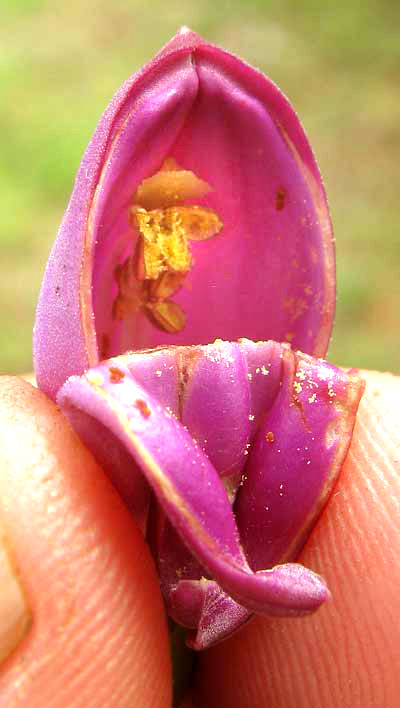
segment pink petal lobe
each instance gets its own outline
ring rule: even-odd
[[[271,408],[267,410],[254,440],[246,472],[246,482],[241,489],[236,510],[241,539],[251,566],[256,569],[296,557],[326,502],[340,471],[351,440],[357,409],[365,385],[356,372],[347,372],[298,352],[283,348],[281,386]]]
[[[192,649],[202,650],[222,641],[243,626],[251,617],[251,613],[244,607],[240,605],[225,593],[221,589],[215,581],[203,578],[199,580],[183,580],[179,582],[175,590],[170,596],[170,603],[182,612],[182,608],[190,606],[197,621],[194,625],[195,630],[188,633],[187,645]]]

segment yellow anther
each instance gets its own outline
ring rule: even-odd
[[[168,299],[179,290],[192,265],[192,257],[189,241],[204,241],[216,235],[224,226],[214,210],[203,206],[182,204],[185,200],[204,197],[211,189],[207,183],[200,179],[192,171],[180,169],[173,158],[168,158],[157,173],[140,184],[134,198],[134,203],[131,209],[131,223],[138,235],[134,254],[115,270],[119,293],[113,305],[113,317],[120,319],[142,309],[156,326],[168,332],[177,332],[185,327],[186,316],[181,307]]]
[[[175,333],[181,331],[184,327],[186,323],[186,316],[179,304],[169,300],[147,303],[146,308],[148,314],[155,325],[165,331],[171,333]]]

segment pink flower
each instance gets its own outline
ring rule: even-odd
[[[229,635],[255,612],[262,614],[302,614],[315,610],[330,595],[321,577],[294,562],[331,490],[349,445],[362,384],[355,372],[344,372],[317,358],[326,354],[334,314],[335,272],[332,229],[320,174],[302,127],[287,100],[267,77],[187,30],[177,35],[144,69],[124,84],[103,116],[81,164],[72,197],[47,266],[40,297],[35,328],[35,365],[39,387],[55,398],[116,485],[148,536],[158,567],[162,589],[170,615],[190,630],[189,643],[201,649]],[[150,495],[158,502],[148,524]]]

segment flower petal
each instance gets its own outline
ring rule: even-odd
[[[328,591],[319,577],[301,566],[292,564],[252,573],[242,552],[234,516],[224,488],[217,473],[207,458],[180,423],[154,400],[133,378],[123,361],[119,362],[120,377],[115,381],[115,360],[100,365],[80,378],[71,377],[62,388],[58,400],[67,415],[76,408],[95,418],[112,431],[127,448],[141,468],[165,512],[185,543],[214,579],[238,602],[259,613],[298,614],[315,610],[328,596]]]
[[[296,348],[318,355],[325,354],[333,321],[335,290],[334,253],[331,224],[320,174],[300,122],[284,96],[267,78],[238,59],[189,32],[176,36],[149,65],[123,85],[103,116],[80,167],[71,200],[47,266],[40,297],[35,328],[35,367],[39,386],[53,397],[68,376],[96,365],[100,358],[162,343],[191,344],[212,341],[215,337],[290,340]],[[169,159],[210,186],[210,192],[200,194],[199,206],[211,209],[223,221],[223,230],[208,240],[190,241],[191,255],[172,300],[146,301],[140,289],[131,296],[136,306],[121,319],[115,318],[115,304],[120,285],[117,275],[136,250],[138,236],[129,219],[135,195],[143,182],[158,172]],[[163,288],[154,286],[158,297]]]
[[[187,645],[198,650],[204,649],[232,634],[251,618],[252,614],[248,609],[240,605],[234,600],[214,581],[207,577],[207,571],[197,562],[164,515],[159,511],[157,522],[151,525],[148,536],[159,574],[161,587],[168,614],[179,624],[188,629]]]
[[[339,473],[351,441],[357,408],[364,389],[364,382],[355,371],[346,372],[327,363],[282,347],[282,370],[279,393],[265,414],[254,441],[245,474],[247,478],[240,492],[236,509],[241,538],[248,559],[253,569],[263,568],[275,563],[294,559],[303,546],[308,535],[325,504]],[[259,349],[258,368],[263,366],[263,346],[255,345],[255,350]]]
[[[182,388],[179,419],[204,451],[224,481],[228,493],[233,501],[241,476],[244,460],[244,455],[250,444],[251,429],[250,416],[250,392],[247,379],[247,365],[245,357],[237,345],[226,342],[219,341],[205,347],[181,347],[179,351]]]
[[[224,592],[216,582],[208,579],[204,578],[198,580],[183,580],[179,582],[176,588],[170,595],[170,606],[175,606],[180,611],[190,603],[197,616],[196,629],[188,634],[187,645],[191,648],[198,650],[206,649],[230,636],[248,621],[252,615],[247,608],[240,605]]]

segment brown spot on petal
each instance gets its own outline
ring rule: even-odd
[[[135,405],[138,409],[144,418],[148,418],[151,414],[151,411],[149,407],[146,402],[140,399],[135,400]]]
[[[273,432],[272,431],[268,431],[265,436],[267,441],[271,443],[273,443],[275,440],[275,436]]]
[[[109,367],[110,377],[110,381],[113,383],[120,383],[123,379],[125,375],[119,368],[115,367]]]
[[[284,309],[288,312],[291,322],[295,322],[305,313],[308,308],[308,304],[306,300],[300,297],[298,298],[291,296],[284,299],[283,305]]]
[[[280,211],[284,208],[286,201],[287,192],[286,192],[285,188],[282,187],[277,190],[276,197],[276,203],[275,201],[276,210]]]
[[[103,334],[101,338],[101,356],[104,360],[108,357],[108,353],[110,348],[110,338],[107,334]]]

